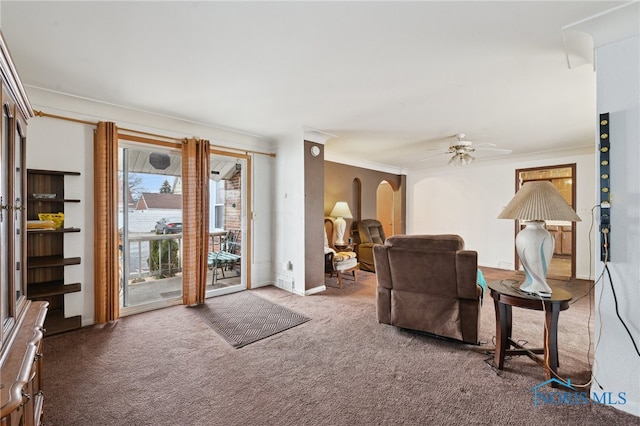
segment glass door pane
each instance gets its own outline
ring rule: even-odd
[[[244,261],[247,257],[246,236],[246,190],[247,186],[246,173],[247,162],[245,156],[232,154],[226,155],[217,153],[211,155],[210,169],[209,268],[206,297],[211,297],[247,289],[246,277],[248,264]]]
[[[120,267],[121,273],[120,296],[121,311],[123,315],[161,307],[182,302],[182,211],[181,152],[160,146],[120,142],[119,155],[119,204],[118,227],[120,235]]]

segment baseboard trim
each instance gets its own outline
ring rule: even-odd
[[[326,290],[326,286],[324,285],[322,285],[311,289],[305,290],[304,294],[305,296],[309,296]]]

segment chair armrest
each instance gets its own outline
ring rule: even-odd
[[[457,293],[460,298],[476,300],[479,300],[479,295],[477,283],[477,252],[475,251],[460,250],[456,254]]]
[[[391,272],[388,255],[388,246],[381,244],[376,244],[371,247],[376,269],[376,277],[377,287],[381,288],[392,289],[393,287],[391,276]]]
[[[360,248],[370,248],[378,244],[379,243],[375,243],[370,242],[366,243],[362,243],[357,246]]]

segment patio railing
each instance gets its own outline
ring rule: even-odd
[[[136,234],[131,233],[128,237],[128,247],[122,247],[127,251],[121,254],[121,264],[123,280],[122,284],[124,306],[128,306],[129,285],[137,282],[141,282],[150,277],[154,277],[159,279],[170,277],[182,271],[182,234],[157,235],[148,233]]]

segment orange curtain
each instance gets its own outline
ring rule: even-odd
[[[183,304],[187,305],[202,304],[205,300],[205,291],[208,263],[208,255],[209,233],[208,227],[209,211],[209,178],[210,146],[209,141],[191,138],[183,140],[182,161],[183,222]]]
[[[98,122],[94,135],[94,264],[94,290],[95,294],[94,321],[99,324],[114,320],[119,317],[119,307],[118,290],[120,281],[118,263],[119,256],[118,247],[117,217],[118,175],[117,161],[118,157],[118,130],[114,122]]]

